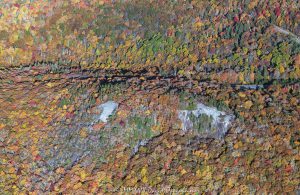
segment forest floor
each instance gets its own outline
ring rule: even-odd
[[[294,194],[299,193],[300,127],[299,84],[281,85],[272,85],[259,89],[242,89],[214,83],[194,81],[176,77],[172,78],[154,77],[150,79],[143,77],[122,78],[118,77],[83,77],[76,74],[56,73],[43,73],[39,70],[20,71],[16,70],[6,74],[0,74],[0,194],[42,194],[48,192],[69,194],[138,193],[152,194],[157,193],[204,193],[238,194],[287,193]],[[203,136],[192,131],[183,132],[177,115],[182,102],[198,102],[215,107],[235,116],[226,135],[218,138]],[[106,123],[95,121],[95,116],[99,115],[98,105],[108,101],[115,101],[119,107]]]

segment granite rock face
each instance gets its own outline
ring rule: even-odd
[[[97,118],[98,121],[102,121],[102,122],[106,123],[109,116],[113,114],[113,113],[118,107],[118,103],[117,103],[113,101],[108,101],[98,106],[98,108],[101,112],[101,113]]]
[[[217,108],[207,106],[201,103],[198,103],[196,109],[194,110],[179,110],[178,112],[178,116],[181,122],[182,130],[185,132],[192,130],[193,130],[199,135],[205,137],[211,137],[220,138],[224,136],[227,132],[230,127],[231,123],[235,117],[231,114],[228,114],[222,111],[217,110]]]

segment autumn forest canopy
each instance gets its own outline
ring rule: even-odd
[[[0,194],[166,194],[300,194],[299,170],[300,164],[300,0],[0,0]]]
[[[66,1],[49,0],[39,1],[30,0],[18,1],[10,1],[6,0],[0,2],[0,67],[3,69],[13,67],[51,65],[56,68],[71,67],[79,67],[83,69],[112,69],[136,71],[153,71],[162,75],[181,75],[187,77],[203,78],[203,73],[210,73],[207,78],[218,81],[225,81],[231,83],[252,83],[265,82],[272,79],[297,80],[300,76],[300,43],[299,39],[300,29],[299,21],[300,17],[299,2],[291,0],[269,1],[249,0],[237,1],[233,0],[219,1],[172,0],[168,1],[97,1],[74,0]]]

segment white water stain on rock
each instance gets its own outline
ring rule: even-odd
[[[178,116],[182,123],[182,129],[185,133],[189,130],[195,130],[202,135],[211,135],[214,137],[221,137],[225,135],[229,128],[231,124],[231,122],[234,118],[234,116],[218,110],[214,107],[209,107],[201,103],[197,103],[197,109],[195,110],[179,110],[178,112]]]
[[[113,101],[108,101],[104,103],[99,105],[98,108],[101,112],[101,113],[96,119],[97,121],[101,121],[105,123],[107,122],[108,117],[112,115],[114,111],[118,108],[118,103],[117,103]]]

